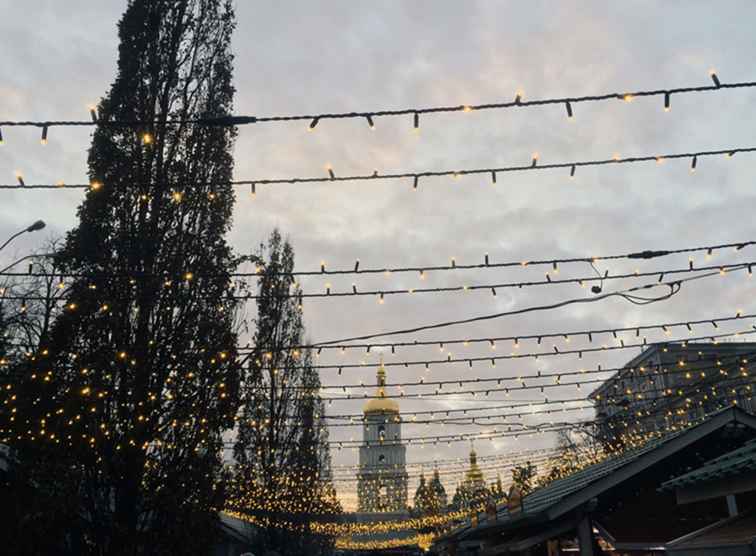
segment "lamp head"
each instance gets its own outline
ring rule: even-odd
[[[32,232],[37,231],[43,229],[46,225],[44,221],[42,220],[37,220],[25,230],[28,232]]]

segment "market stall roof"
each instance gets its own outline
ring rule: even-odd
[[[756,471],[756,441],[751,441],[742,447],[707,462],[701,467],[662,483],[662,490],[669,490],[713,480],[725,478],[740,474],[745,471]]]
[[[516,513],[511,513],[505,504],[497,508],[496,520],[486,520],[474,526],[470,523],[443,536],[439,541],[454,538],[461,541],[486,537],[496,530],[502,531],[536,522],[551,521],[587,503],[599,495],[708,435],[728,425],[738,425],[756,429],[756,418],[736,406],[713,413],[697,424],[650,441],[642,446],[590,466],[535,490],[524,497],[521,506]]]

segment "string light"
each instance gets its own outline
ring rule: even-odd
[[[458,177],[470,175],[513,172],[541,171],[582,166],[602,166],[612,164],[631,164],[655,161],[659,158],[672,160],[709,156],[724,156],[731,157],[738,153],[750,153],[756,151],[756,147],[736,147],[727,149],[624,157],[616,153],[609,159],[597,159],[533,165],[532,160],[530,164],[496,167],[486,167],[457,170],[431,170],[420,172],[401,172],[386,174],[362,174],[335,176],[332,168],[328,168],[328,177],[292,177],[271,179],[237,180],[218,182],[207,182],[202,185],[220,185],[247,186],[253,182],[258,184],[271,185],[313,183],[366,181],[383,180],[391,181],[402,180],[412,180],[431,177]],[[29,184],[26,189],[57,189],[54,184]],[[0,189],[18,189],[18,186],[10,184],[0,184]],[[87,186],[83,184],[66,185],[66,189],[79,189]]]
[[[419,393],[411,393],[403,392],[399,395],[353,395],[349,394],[344,397],[323,397],[324,400],[336,400],[340,401],[394,398],[419,398],[458,396],[465,394],[475,396],[480,393],[491,392],[495,393],[502,392],[508,393],[521,391],[538,390],[543,393],[545,388],[558,388],[575,387],[580,389],[582,385],[599,384],[605,382],[606,378],[599,378],[570,382],[561,382],[561,380],[542,384],[524,384],[524,377],[506,379],[510,382],[517,380],[521,382],[521,386],[508,386],[474,390],[443,391],[439,389],[433,392]],[[557,373],[539,377],[532,375],[526,377],[533,380],[552,379],[563,376],[580,376],[588,374],[593,375],[606,372],[610,370],[595,369],[582,372],[573,372]],[[465,383],[484,383],[493,381],[482,379],[478,381],[450,381],[445,384],[457,383],[461,385]],[[667,371],[666,375],[674,375],[680,371]],[[626,370],[626,368],[612,369],[618,371]],[[339,388],[346,388],[349,386],[339,386]],[[489,358],[494,363],[495,358]],[[715,367],[706,370],[717,369]],[[652,390],[644,390],[648,392]]]
[[[121,121],[117,120],[102,121],[97,118],[94,109],[90,107],[91,120],[49,121],[0,121],[0,126],[32,127],[53,126],[110,126],[122,128],[128,126],[148,126],[160,123],[171,125],[183,125],[187,124],[228,127],[259,123],[273,123],[297,121],[310,121],[308,129],[313,130],[321,119],[341,119],[413,115],[416,130],[419,126],[418,120],[420,114],[432,114],[529,107],[557,104],[571,104],[597,102],[615,99],[630,101],[637,97],[650,97],[670,94],[687,94],[756,87],[756,82],[721,83],[715,71],[711,70],[709,74],[714,85],[693,87],[660,88],[621,93],[605,93],[593,95],[537,99],[527,101],[523,100],[524,92],[518,89],[514,101],[473,105],[471,104],[390,110],[366,110],[312,115],[266,116],[227,115],[216,117],[181,119],[165,119]]]
[[[342,448],[354,448],[378,446],[407,445],[426,445],[436,443],[440,441],[449,443],[466,442],[473,440],[487,440],[493,438],[504,438],[526,436],[573,429],[589,424],[594,424],[599,421],[611,421],[613,417],[592,421],[557,424],[541,423],[527,430],[507,428],[507,430],[501,431],[496,428],[489,432],[462,433],[439,435],[426,435],[407,437],[400,439],[384,439],[383,441],[353,440],[329,441],[330,445]],[[698,390],[678,391],[678,399],[686,400],[695,393],[702,393],[699,387]],[[530,406],[547,405],[551,403],[568,403],[576,401],[572,400],[547,400],[540,402],[526,404]],[[610,398],[614,404],[621,406],[625,405],[625,395],[621,394],[616,398]],[[746,388],[745,392],[751,392],[752,382],[743,382],[734,386]],[[706,386],[715,391],[718,384],[707,383],[699,386]],[[646,389],[645,392],[664,392],[664,388]],[[659,397],[656,401],[668,400],[668,397]],[[733,385],[731,390],[737,393]],[[669,409],[665,407],[659,411],[663,411]]]
[[[691,282],[710,278],[718,274],[716,271],[666,282],[648,283],[621,290],[613,291],[599,295],[601,290],[597,285],[592,288],[597,295],[592,298],[573,298],[558,302],[483,315],[462,319],[425,324],[410,328],[387,331],[339,339],[318,342],[315,347],[333,344],[341,345],[366,340],[395,335],[416,333],[458,325],[469,324],[540,311],[551,310],[577,304],[597,302],[616,297],[637,305],[645,305],[668,299],[679,293],[683,285]],[[648,297],[648,291],[660,287],[667,288],[666,292],[655,297]],[[750,263],[745,263],[736,268],[730,270],[730,274],[747,268]],[[639,295],[641,291],[646,295]]]
[[[714,84],[716,89],[718,89],[722,87],[722,85],[714,69],[709,70],[709,74]]]
[[[732,249],[739,251],[751,246],[756,245],[756,241],[747,240],[716,245],[696,246],[672,249],[649,249],[626,253],[584,257],[529,259],[525,262],[517,261],[492,262],[488,253],[484,254],[483,263],[471,264],[459,264],[455,259],[455,264],[415,266],[402,267],[385,265],[372,268],[360,268],[359,261],[351,268],[327,269],[323,260],[318,269],[287,272],[265,270],[270,276],[314,276],[323,274],[336,275],[365,274],[385,274],[389,276],[395,273],[419,273],[423,275],[427,272],[465,270],[474,270],[490,268],[523,268],[536,266],[593,263],[617,260],[649,260],[679,254],[705,252],[710,256],[716,251]],[[232,277],[259,277],[263,267],[259,267],[253,272],[236,272],[227,274]],[[120,273],[97,272],[86,276],[114,277],[127,276]],[[56,276],[76,277],[85,275],[70,273],[56,273]],[[13,272],[4,271],[0,275],[14,276]],[[36,273],[36,277],[49,277],[44,273]],[[151,274],[139,273],[140,277],[151,277]],[[92,183],[102,183],[94,181],[87,186],[92,189]]]

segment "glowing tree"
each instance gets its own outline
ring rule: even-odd
[[[298,348],[304,343],[304,328],[298,286],[292,273],[294,269],[294,252],[290,243],[283,240],[277,230],[272,233],[266,248],[262,247],[258,258],[259,274],[256,328],[248,373],[242,387],[243,402],[234,453],[237,464],[233,507],[239,511],[255,517],[264,528],[261,550],[273,549],[282,554],[314,554],[330,551],[332,540],[310,533],[309,523],[313,520],[328,520],[341,510],[330,482],[330,458],[323,403],[319,395],[320,377],[312,366],[310,350]]]
[[[132,0],[119,24],[118,76],[96,110],[99,120],[89,153],[89,174],[92,185],[78,211],[79,223],[66,238],[54,261],[57,271],[74,277],[66,280],[66,303],[35,351],[12,371],[20,379],[3,410],[3,427],[25,484],[49,500],[55,514],[35,513],[19,516],[61,553],[185,553],[188,542],[197,553],[208,553],[223,495],[221,472],[222,431],[232,428],[238,404],[237,311],[230,275],[237,263],[224,237],[230,226],[234,195],[231,185],[234,129],[213,124],[232,113],[232,59],[229,46],[235,19],[229,3],[216,0]],[[66,527],[52,527],[63,518]]]

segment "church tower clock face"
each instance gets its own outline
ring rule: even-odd
[[[405,512],[407,508],[407,494],[406,449],[401,439],[401,421],[398,403],[386,395],[386,372],[382,356],[377,375],[377,386],[375,395],[366,403],[363,410],[365,423],[363,431],[363,442],[359,449],[358,512]]]

